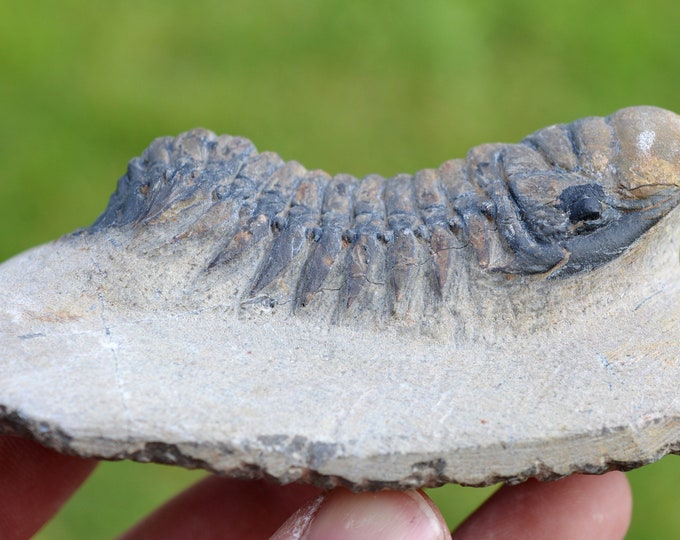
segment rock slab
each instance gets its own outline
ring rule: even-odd
[[[349,310],[339,316],[336,301],[326,302],[342,284],[344,273],[330,269],[327,288],[316,291],[315,305],[299,306],[287,276],[303,271],[296,267],[254,292],[253,273],[238,269],[262,268],[285,227],[273,222],[262,242],[234,260],[205,269],[226,233],[218,224],[187,235],[178,229],[187,212],[196,218],[197,199],[175,201],[161,218],[83,230],[20,255],[0,265],[0,432],[24,435],[65,453],[115,460],[126,459],[175,464],[246,478],[268,477],[280,482],[311,482],[321,486],[347,485],[353,489],[405,489],[453,482],[469,485],[557,478],[577,472],[597,473],[640,466],[680,450],[680,207],[675,207],[620,256],[592,270],[557,278],[533,274],[509,276],[487,270],[473,251],[462,253],[446,291],[432,292],[433,275],[416,276],[410,293],[419,306],[380,304],[369,284]],[[675,175],[668,186],[680,185]]]

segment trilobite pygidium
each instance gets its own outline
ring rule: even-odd
[[[383,284],[397,300],[408,290],[419,266],[428,268],[416,279],[426,279],[433,290],[442,292],[461,253],[472,250],[480,267],[489,272],[517,275],[535,274],[558,278],[592,270],[617,257],[680,202],[680,116],[651,106],[620,110],[608,117],[592,117],[539,130],[517,144],[491,144],[474,147],[464,159],[447,161],[438,168],[386,179],[374,174],[360,180],[344,173],[331,177],[321,170],[308,171],[295,161],[285,163],[273,152],[258,153],[251,142],[241,137],[219,136],[204,130],[194,130],[173,138],[157,138],[140,158],[132,159],[107,208],[91,229],[142,225],[162,221],[169,215],[185,229],[173,237],[176,241],[207,231],[219,220],[225,232],[205,266],[207,273],[232,262],[234,272],[250,272],[248,297],[274,285],[293,264],[297,269],[285,287],[293,291],[297,307],[307,305],[323,285],[333,267],[342,271],[342,303],[349,307],[367,283],[375,265],[382,265]],[[237,260],[267,242],[257,268],[239,266]]]

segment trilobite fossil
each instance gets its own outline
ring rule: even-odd
[[[674,113],[651,107],[625,108],[607,117],[592,117],[539,130],[516,144],[488,144],[472,148],[465,159],[448,160],[438,168],[386,178],[373,174],[359,180],[347,174],[330,175],[320,170],[309,171],[295,161],[285,162],[273,152],[258,153],[251,142],[241,137],[221,136],[199,129],[154,141],[141,157],[132,160],[106,210],[90,230],[173,222],[173,243],[221,227],[222,235],[205,261],[201,261],[204,273],[216,272],[230,263],[233,271],[249,273],[247,290],[241,291],[244,299],[263,295],[278,303],[282,292],[296,309],[307,307],[321,290],[335,294],[340,311],[354,305],[369,282],[381,292],[384,305],[395,307],[416,287],[426,287],[441,297],[466,256],[487,274],[559,279],[594,270],[620,255],[680,202],[680,119]],[[238,266],[239,259],[261,245],[257,266]],[[342,277],[331,286],[326,282],[331,271]]]
[[[0,433],[18,433],[65,452],[111,459],[131,458],[203,467],[229,475],[351,486],[355,489],[413,488],[450,482],[478,485],[638,466],[680,449],[680,366],[680,116],[645,106],[540,130],[519,143],[473,147],[467,157],[409,175],[355,177],[308,170],[268,152],[258,153],[248,140],[197,130],[155,141],[141,157],[132,160],[107,208],[93,226],[28,251],[0,265]]]

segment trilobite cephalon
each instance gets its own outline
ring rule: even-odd
[[[105,211],[90,229],[148,224],[166,214],[190,216],[176,241],[210,226],[210,215],[227,221],[224,237],[204,266],[207,273],[235,260],[267,239],[268,244],[257,268],[236,268],[251,273],[249,297],[272,285],[293,262],[304,258],[293,284],[296,306],[306,306],[322,287],[332,268],[339,264],[344,274],[341,301],[348,308],[364,288],[374,265],[382,263],[386,289],[397,299],[408,291],[417,267],[427,265],[430,286],[441,294],[456,264],[454,253],[469,249],[486,272],[561,278],[595,269],[619,255],[680,202],[680,116],[654,107],[636,107],[621,110],[607,117],[592,117],[539,130],[516,144],[486,144],[471,149],[465,159],[447,161],[437,169],[424,169],[412,175],[401,174],[389,179],[372,174],[360,180],[346,174],[330,175],[320,170],[308,171],[295,161],[285,162],[273,152],[258,153],[251,142],[241,137],[219,136],[201,129],[155,140],[142,156],[131,161]]]

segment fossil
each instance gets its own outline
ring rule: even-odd
[[[0,431],[21,433],[66,452],[116,459],[127,458],[200,466],[224,474],[349,485],[356,489],[434,485],[452,481],[475,485],[634,467],[680,449],[679,373],[680,318],[680,116],[654,107],[636,107],[539,130],[516,144],[491,144],[474,147],[467,156],[411,175],[354,177],[311,170],[268,151],[259,153],[248,139],[197,130],[155,140],[142,156],[131,161],[105,211],[93,225],[0,265],[0,346],[5,377],[0,382]]]
[[[347,174],[330,175],[320,170],[308,171],[295,161],[285,162],[275,153],[258,153],[250,141],[197,129],[173,138],[159,138],[138,158],[132,160],[109,205],[89,231],[96,232],[112,227],[139,227],[173,219],[177,233],[170,240],[177,243],[188,236],[206,235],[206,229],[221,227],[225,230],[203,264],[206,273],[232,263],[231,272],[250,272],[244,300],[265,293],[269,301],[306,307],[323,287],[328,275],[336,265],[343,278],[337,292],[341,309],[353,305],[369,282],[384,285],[382,305],[394,308],[421,285],[443,295],[460,259],[472,251],[479,266],[489,272],[513,275],[543,274],[552,279],[595,269],[618,256],[680,202],[680,167],[676,157],[680,131],[676,115],[660,109],[631,107],[604,118],[594,117],[537,131],[518,144],[493,144],[474,147],[464,160],[451,160],[437,168],[387,179],[372,174],[360,181]],[[237,260],[260,242],[269,242],[255,268],[239,266]],[[293,266],[295,271],[281,278]]]

